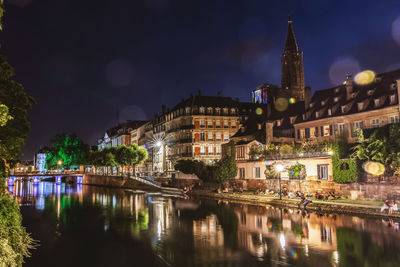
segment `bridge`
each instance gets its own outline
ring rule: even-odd
[[[140,177],[127,174],[121,175],[116,175],[88,173],[66,172],[62,172],[58,173],[45,173],[41,174],[31,173],[20,173],[14,174],[7,178],[9,185],[13,184],[15,180],[32,180],[34,183],[43,180],[54,179],[59,185],[64,177],[65,182],[75,183],[80,184],[97,185],[138,189],[145,189],[154,191],[154,190],[177,195],[182,194],[182,190],[175,188],[163,187],[160,183],[149,177]]]

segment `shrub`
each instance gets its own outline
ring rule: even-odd
[[[333,175],[333,181],[339,183],[349,183],[358,181],[359,173],[359,163],[357,159],[347,158],[342,158],[348,156],[348,151],[349,151],[347,143],[343,142],[337,142],[332,145],[333,153],[332,157]],[[343,168],[342,166],[346,166],[348,168]]]

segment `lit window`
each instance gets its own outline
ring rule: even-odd
[[[328,114],[329,116],[332,115],[332,110],[330,109],[328,109]]]
[[[334,100],[334,102],[338,102],[339,101],[339,97],[335,97]]]
[[[205,146],[200,146],[200,154],[204,155],[205,153]]]
[[[200,127],[205,127],[205,121],[204,120],[200,120]]]
[[[229,134],[228,133],[224,133],[224,141],[228,141],[229,139]]]
[[[393,104],[394,104],[396,99],[395,96],[396,95],[390,95],[390,103]]]
[[[325,125],[323,129],[324,136],[329,136],[330,134],[330,126],[329,125]]]
[[[363,110],[363,102],[361,102],[357,104],[358,106],[358,110],[361,111]]]
[[[376,107],[378,107],[380,103],[379,99],[374,99],[375,108]]]
[[[208,154],[214,154],[214,151],[213,146],[209,146],[208,149]]]
[[[316,118],[319,118],[319,112],[317,110],[315,114]]]
[[[226,120],[224,120],[224,128],[228,128],[228,121]]]
[[[205,135],[202,131],[202,133],[200,133],[200,141],[205,141]]]
[[[199,112],[200,114],[204,114],[205,110],[205,108],[204,107],[200,107]]]
[[[230,112],[231,115],[235,115],[236,112],[234,108],[232,108]]]
[[[317,165],[318,173],[318,179],[321,180],[328,180],[328,164],[319,164]]]
[[[221,141],[221,134],[222,133],[218,132],[216,134],[216,141]]]
[[[210,132],[208,134],[208,141],[213,141],[213,134],[214,133]]]
[[[216,154],[221,154],[221,146],[216,146]]]
[[[220,108],[216,108],[215,110],[215,114],[218,115],[220,115]]]
[[[209,128],[213,128],[213,125],[212,120],[208,120],[207,123],[207,127]]]
[[[228,108],[223,108],[223,113],[224,115],[228,115]]]
[[[221,124],[220,120],[216,120],[216,128],[220,128],[221,126]]]
[[[213,113],[213,109],[214,108],[211,107],[207,108],[207,112],[208,114],[212,114]]]
[[[256,178],[260,178],[260,167],[255,167],[254,170],[254,177]]]
[[[231,122],[231,127],[234,128],[236,128],[236,122],[234,121]]]

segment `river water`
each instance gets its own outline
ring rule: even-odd
[[[214,200],[196,199],[186,200],[159,194],[81,185],[56,184],[49,182],[30,183],[18,181],[10,189],[21,206],[23,224],[39,244],[23,266],[177,266],[181,267],[200,266],[334,266],[400,266],[400,238],[399,223],[395,221],[343,215],[308,213],[290,209],[282,209],[267,205],[258,205],[236,204]]]

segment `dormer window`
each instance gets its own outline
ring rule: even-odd
[[[324,106],[326,103],[326,99],[325,101],[321,101],[321,105]]]
[[[302,116],[303,120],[306,120],[306,115],[304,113]]]
[[[262,129],[262,124],[258,123],[257,126],[259,131],[260,130]]]
[[[359,102],[361,103],[357,103],[358,107],[358,111],[359,111],[363,110],[364,104],[363,102]]]
[[[293,124],[294,124],[296,117],[290,117],[290,123]]]
[[[374,99],[375,108],[376,106],[377,108],[380,104],[380,99],[378,98],[379,99]]]
[[[204,107],[200,107],[199,112],[200,114],[204,114],[205,112],[205,108]]]
[[[207,114],[211,115],[212,113],[213,115],[213,108],[212,107],[208,107],[207,110]]]
[[[316,118],[319,118],[319,112],[317,110],[315,113]]]
[[[220,115],[220,110],[221,112],[220,108],[216,108],[215,110],[215,114],[218,115]]]
[[[235,113],[236,113],[234,108],[231,108],[230,113],[231,115],[235,115]]]
[[[334,93],[339,93],[340,87],[336,87],[338,88],[335,88]]]
[[[309,106],[311,108],[315,107],[314,106],[314,103],[310,103]]]
[[[373,94],[373,90],[368,90],[367,93],[368,96],[371,96]]]
[[[394,104],[396,99],[395,95],[390,95],[390,104]]]
[[[344,113],[346,112],[346,106],[341,106],[341,110],[343,114]]]
[[[395,82],[391,84],[390,87],[391,90],[396,90],[397,88],[397,83]]]
[[[281,121],[279,120],[275,123],[277,123],[277,126],[281,126]]]
[[[328,114],[329,116],[332,115],[332,110],[330,109],[328,109]]]
[[[228,115],[228,108],[223,108],[223,113],[224,115]]]
[[[338,102],[339,101],[339,97],[334,97],[334,102]]]

